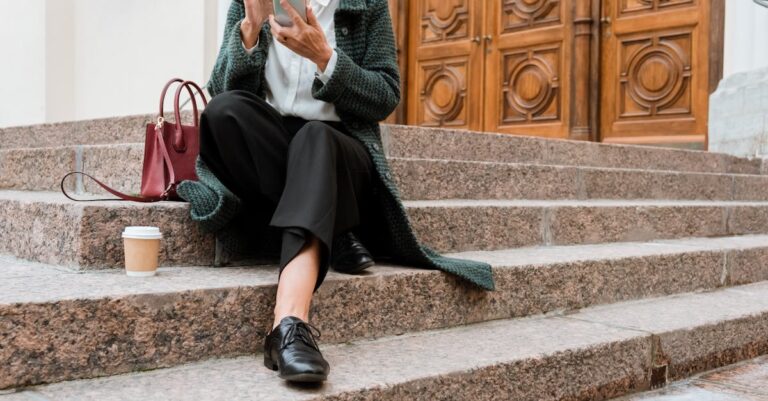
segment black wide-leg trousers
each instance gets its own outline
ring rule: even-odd
[[[372,201],[372,184],[373,164],[363,145],[346,131],[341,123],[332,121],[308,121],[294,116],[283,116],[263,99],[248,91],[236,90],[221,93],[212,99],[202,114],[200,122],[200,156],[212,172],[225,186],[242,200],[246,208],[253,208],[269,218],[269,225],[282,230],[279,278],[285,266],[299,253],[311,233],[321,241],[321,259],[319,275],[314,290],[322,284],[328,270],[334,236],[366,223]]]

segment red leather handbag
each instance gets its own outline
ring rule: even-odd
[[[202,90],[195,82],[174,78],[167,83],[161,92],[159,112],[156,122],[147,123],[145,143],[140,196],[129,195],[113,189],[85,172],[74,171],[67,174],[61,179],[61,189],[65,196],[77,201],[126,200],[141,202],[154,202],[166,200],[182,200],[176,193],[176,185],[183,180],[197,180],[195,169],[195,161],[199,153],[199,123],[198,106],[192,88],[196,89],[203,101],[203,105],[207,107],[207,100]],[[64,180],[71,174],[81,174],[91,178],[104,189],[120,198],[94,199],[73,199],[64,188]],[[192,101],[193,109],[194,125],[190,126],[181,124],[181,115],[179,106],[180,96],[183,89],[187,90]],[[174,94],[174,123],[169,122],[164,119],[163,105],[167,92],[171,85],[177,82],[181,83]]]

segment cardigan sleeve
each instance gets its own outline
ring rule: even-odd
[[[365,120],[382,121],[390,115],[400,102],[400,77],[393,29],[387,1],[381,0],[369,9],[368,27],[364,45],[366,50],[360,66],[351,57],[338,47],[334,50],[338,53],[334,71],[329,80],[325,83],[318,79],[313,82],[312,95],[317,99],[333,103],[339,112],[349,114]]]
[[[243,47],[240,32],[240,24],[246,15],[242,0],[233,0],[228,11],[224,32],[224,38],[208,84],[208,90],[212,97],[227,90],[242,89],[258,93],[261,88],[264,66],[266,62],[269,39],[267,35],[266,23],[259,32],[258,44],[250,55]]]

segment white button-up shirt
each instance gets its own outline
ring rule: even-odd
[[[339,0],[310,0],[310,4],[314,12],[330,46],[334,50],[325,70],[320,72],[315,63],[297,54],[275,39],[270,42],[265,68],[265,76],[267,84],[266,92],[266,101],[276,109],[281,115],[290,116],[296,116],[309,120],[340,121],[333,104],[314,98],[311,93],[312,86],[316,75],[324,84],[329,80],[335,68],[337,58],[334,14],[338,6]],[[256,46],[245,51],[252,53]]]

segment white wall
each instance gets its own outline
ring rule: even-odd
[[[725,38],[724,51],[724,71],[723,76],[727,77],[735,73],[753,70],[768,66],[768,9],[755,4],[752,0],[726,0]]]
[[[46,83],[45,68],[45,23],[45,0],[0,0],[0,76],[2,80],[0,87],[0,126],[21,125],[45,121],[45,87]]]
[[[202,85],[207,74],[204,70],[204,0],[133,0],[129,1],[101,0],[76,0],[75,13],[75,30],[76,56],[74,80],[76,84],[75,99],[77,120],[112,116],[116,114],[136,114],[154,111],[161,87],[171,77],[180,77],[194,80]]]
[[[86,119],[155,112],[160,90],[167,80],[176,76],[194,80],[202,86],[206,82],[218,51],[219,9],[229,5],[222,0],[0,0],[0,76],[4,77],[4,84],[0,86],[0,127],[66,120]]]

